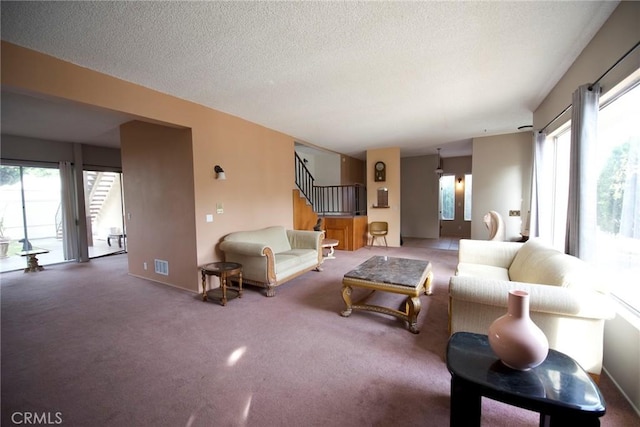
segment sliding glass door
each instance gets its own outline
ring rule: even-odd
[[[26,267],[26,258],[21,254],[25,251],[37,249],[49,252],[37,255],[41,265],[62,261],[61,251],[62,233],[60,226],[60,177],[58,169],[54,167],[36,167],[8,166],[2,165],[0,171],[0,271],[14,270]]]
[[[126,232],[124,224],[124,214],[121,172],[85,170],[83,175],[87,221],[87,234],[90,258],[115,253],[126,251]]]
[[[52,264],[78,259],[77,232],[86,232],[77,228],[77,212],[63,203],[62,194],[69,194],[75,187],[71,179],[61,180],[61,173],[57,166],[40,167],[12,166],[1,165],[0,170],[0,271],[11,271],[25,268],[27,260],[23,252],[27,250],[43,250],[37,257],[40,265]],[[90,258],[126,251],[126,231],[124,226],[121,172],[84,171],[83,180],[86,208],[88,254]],[[69,192],[62,192],[62,182],[69,182]],[[75,248],[69,249],[69,240],[75,241]],[[65,221],[65,209],[69,212],[67,221]]]

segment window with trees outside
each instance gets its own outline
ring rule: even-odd
[[[454,220],[455,216],[455,179],[454,175],[443,175],[440,179],[440,220]]]
[[[598,152],[597,189],[591,189],[597,193],[597,228],[595,262],[607,275],[613,295],[640,314],[640,288],[637,284],[640,273],[640,130],[637,123],[640,116],[640,86],[639,82],[635,85],[601,107],[598,118]]]
[[[615,298],[640,315],[640,288],[636,284],[640,275],[640,131],[637,123],[640,113],[640,80],[636,79],[636,85],[613,91],[617,94],[602,100],[598,118],[597,167],[593,172],[597,177],[597,188],[587,189],[596,193],[596,234],[594,256],[589,262],[598,267]],[[551,194],[553,209],[552,218],[541,218],[541,221],[549,221],[550,237],[554,247],[563,251],[566,228],[566,218],[569,176],[569,162],[571,133],[568,124],[546,139],[553,147],[554,175],[551,179]]]

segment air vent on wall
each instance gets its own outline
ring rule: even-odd
[[[168,261],[155,259],[154,262],[155,272],[158,274],[165,275],[169,275],[168,271],[169,269],[168,265]]]

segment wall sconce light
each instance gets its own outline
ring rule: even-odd
[[[458,179],[457,181],[459,185],[460,184],[462,183],[462,178],[461,177],[459,178]]]
[[[224,171],[219,165],[215,165],[214,170],[215,173],[217,174],[216,177],[217,180],[226,180],[226,176]]]

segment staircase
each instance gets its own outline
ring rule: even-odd
[[[88,216],[90,216],[92,224],[94,225],[99,217],[103,206],[113,186],[116,179],[116,173],[110,172],[85,171],[86,189],[86,199],[88,202]]]
[[[362,185],[349,185],[317,186],[313,177],[300,157],[295,152],[295,184],[316,213],[321,216],[334,215],[360,216],[367,214],[366,203],[366,187]]]
[[[91,221],[91,226],[94,226],[101,213],[104,204],[107,199],[112,188],[116,180],[117,173],[110,172],[84,171],[85,187],[85,199],[88,203],[88,209],[87,213],[90,217]],[[55,215],[56,235],[57,239],[63,239],[62,209],[60,204]]]
[[[294,223],[294,229],[299,230],[312,230],[316,224],[318,219],[318,215],[314,210],[312,206],[299,189],[293,189],[293,203],[294,213],[293,217]]]

